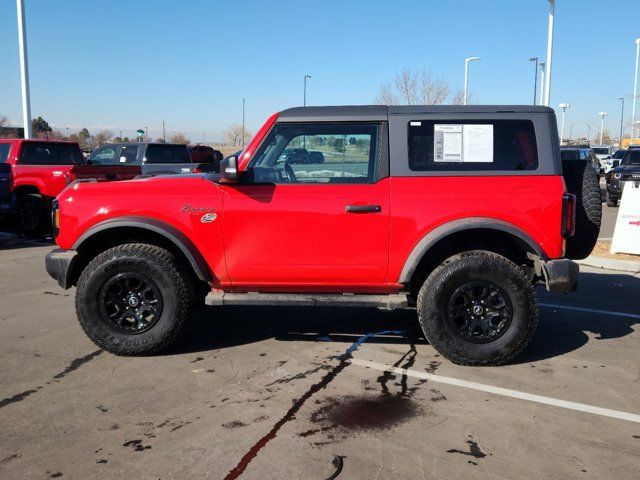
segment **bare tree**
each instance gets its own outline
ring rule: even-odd
[[[378,104],[389,105],[430,105],[450,103],[453,104],[462,104],[463,93],[458,90],[452,93],[449,83],[443,78],[437,79],[429,72],[424,70],[415,72],[409,69],[405,68],[400,73],[396,74],[390,82],[385,83],[380,86],[376,100]]]
[[[111,131],[105,129],[100,131],[95,134],[94,138],[96,145],[101,145],[108,142],[113,139],[113,135]]]
[[[228,127],[223,133],[224,139],[226,144],[238,147],[241,147],[252,135],[245,127],[244,134],[244,142],[242,136],[243,129],[241,124],[233,124]]]
[[[176,132],[169,137],[169,142],[179,144],[189,144],[190,140],[187,136],[180,132]]]
[[[9,118],[4,115],[0,114],[0,127],[4,127],[5,126],[9,123]]]

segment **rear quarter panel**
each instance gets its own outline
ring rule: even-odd
[[[466,176],[456,177],[391,177],[390,258],[388,280],[397,280],[406,260],[413,249],[423,237],[436,228],[454,220],[481,217],[502,220],[519,229],[537,243],[550,259],[563,257],[564,241],[560,235],[561,227],[562,195],[565,190],[564,180],[560,175],[544,176],[497,176],[475,177]]]

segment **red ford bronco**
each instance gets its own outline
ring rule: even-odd
[[[223,159],[220,174],[193,174],[146,178],[114,183],[77,181],[56,198],[53,216],[57,248],[46,256],[47,271],[65,289],[77,284],[76,309],[81,326],[97,346],[119,355],[157,354],[178,339],[193,308],[198,305],[241,305],[370,306],[386,309],[414,307],[427,340],[452,362],[468,365],[501,365],[521,353],[533,336],[539,317],[534,285],[541,283],[550,291],[570,291],[576,288],[579,267],[571,259],[587,256],[597,237],[600,219],[599,185],[594,172],[576,163],[568,179],[563,174],[555,116],[551,108],[521,106],[358,106],[292,108],[271,116],[240,156]],[[323,163],[294,163],[287,160],[287,152],[303,148],[323,153]]]

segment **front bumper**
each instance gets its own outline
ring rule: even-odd
[[[64,250],[58,248],[47,254],[45,258],[45,265],[47,273],[58,282],[59,285],[64,289],[68,289],[72,286],[71,279],[71,271],[72,273],[74,263],[77,257],[77,252],[70,250]]]
[[[545,281],[546,289],[551,292],[566,292],[575,291],[577,288],[579,272],[579,265],[574,261],[567,259],[557,259],[545,261],[540,260],[537,265]]]

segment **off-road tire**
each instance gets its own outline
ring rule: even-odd
[[[571,238],[567,239],[565,257],[572,259],[583,259],[590,255],[596,243],[600,231],[602,208],[602,196],[598,176],[589,162],[573,161],[563,161],[563,175],[568,191],[576,196],[576,220],[575,233]]]
[[[157,354],[164,351],[178,340],[184,330],[193,305],[193,286],[192,275],[178,258],[167,250],[153,245],[137,243],[130,243],[117,246],[103,252],[94,258],[83,271],[78,280],[76,298],[76,312],[80,324],[90,339],[99,347],[116,355],[137,356]],[[162,311],[157,320],[149,330],[139,333],[123,333],[103,318],[100,308],[100,290],[108,280],[121,273],[129,273],[143,275],[152,280],[160,293],[163,306]]]
[[[614,199],[611,199],[609,192],[607,192],[605,197],[606,205],[609,207],[617,207],[618,205],[619,200],[618,199],[612,200]]]
[[[47,233],[50,228],[49,210],[41,195],[37,194],[28,194],[21,197],[18,202],[17,209],[17,219],[22,232],[30,236],[37,236]]]
[[[538,320],[538,306],[534,288],[523,269],[504,257],[495,253],[486,251],[469,251],[451,257],[438,266],[426,279],[417,296],[417,311],[420,324],[427,339],[432,346],[445,357],[456,364],[472,366],[491,366],[504,364],[515,358],[526,348],[536,331]],[[494,340],[482,344],[473,343],[461,337],[447,319],[447,305],[454,292],[466,283],[476,281],[489,281],[501,288],[510,301],[513,312],[510,323],[502,335]]]

